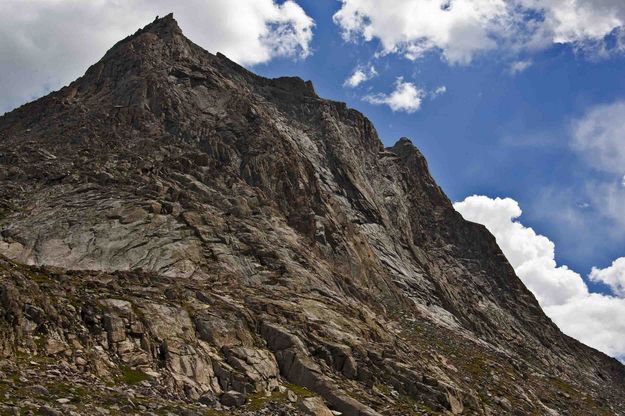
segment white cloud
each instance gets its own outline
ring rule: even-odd
[[[361,83],[369,80],[373,78],[378,75],[378,74],[374,66],[367,67],[369,68],[358,67],[354,70],[353,74],[345,81],[343,85],[347,87],[354,88],[361,84]]]
[[[586,297],[575,299],[565,304],[543,308],[546,313],[564,333],[576,339],[609,355],[623,360],[625,356],[625,320],[621,318],[625,315],[625,300],[621,298],[593,293]]]
[[[511,63],[509,69],[509,73],[512,75],[516,75],[523,72],[533,65],[533,61],[531,60],[518,60],[520,61],[515,61]]]
[[[346,39],[362,36],[367,42],[377,37],[381,42],[384,53],[400,53],[411,59],[416,59],[432,49],[440,49],[448,61],[454,63],[468,63],[476,52],[494,48],[497,43],[488,35],[493,25],[497,25],[498,18],[506,19],[506,5],[504,0],[455,1],[407,0],[403,1],[397,0],[386,3],[383,8],[376,0],[343,0],[342,8],[334,15],[334,20],[341,28]],[[445,4],[449,4],[449,8],[444,8]]]
[[[447,89],[445,85],[437,87],[434,91],[433,90],[430,94],[431,98],[435,98],[446,93],[447,91]]]
[[[542,10],[545,18],[542,30],[548,32],[554,43],[575,43],[599,41],[616,29],[622,29],[625,23],[625,4],[620,0],[521,0],[519,3],[531,10]]]
[[[603,269],[599,269],[594,267],[589,275],[590,280],[607,284],[615,294],[621,297],[625,297],[625,257],[621,257],[613,262],[611,266]]]
[[[77,0],[2,0],[0,4],[0,74],[0,113],[20,104],[66,84],[82,74],[88,66],[98,60],[114,43],[152,21],[155,16],[173,12],[186,35],[201,46],[212,52],[220,51],[241,64],[250,65],[266,62],[277,57],[304,57],[309,54],[314,22],[296,2],[290,0],[280,3],[273,0],[187,0],[183,2],[171,2],[164,0],[138,0],[130,1],[108,0],[87,1]]]
[[[531,50],[547,47],[555,43],[571,44],[579,48],[591,45],[595,51],[605,52],[607,46],[603,41],[607,35],[623,28],[625,21],[625,3],[621,0],[395,0],[386,2],[382,8],[377,0],[342,0],[342,7],[334,16],[334,21],[341,27],[345,40],[361,37],[366,41],[376,39],[380,41],[383,53],[398,53],[414,60],[431,51],[440,51],[445,59],[452,64],[467,64],[479,53],[499,48],[507,50]]]
[[[512,199],[491,198],[484,196],[470,196],[463,201],[454,204],[454,208],[462,214],[465,219],[483,224],[495,236],[500,247],[522,281],[534,294],[548,316],[567,334],[610,355],[621,358],[625,357],[625,320],[617,318],[625,315],[625,298],[589,292],[588,288],[580,275],[565,266],[557,266],[555,259],[555,246],[553,242],[517,221],[522,212],[517,202]],[[625,269],[625,258],[614,262],[612,266],[602,270],[593,269],[590,276],[591,280],[602,281],[611,286],[615,295],[625,295],[624,285],[625,277],[622,273]]]
[[[398,111],[412,113],[420,109],[423,98],[426,94],[424,90],[418,88],[412,83],[408,82],[404,82],[402,76],[396,79],[395,90],[389,94],[378,94],[365,96],[363,99],[371,104],[382,105],[387,105],[394,111]]]
[[[471,196],[460,202],[454,204],[454,208],[462,214],[465,219],[485,225],[496,238],[500,247],[524,283],[534,294],[543,306],[563,304],[574,298],[585,297],[588,293],[587,288],[580,275],[565,266],[557,266],[555,259],[555,245],[547,237],[537,234],[532,228],[526,227],[516,220],[521,216],[522,212],[517,202],[509,198],[502,199],[498,198],[492,199],[485,196]]]
[[[596,106],[587,111],[585,115],[579,119],[574,121],[572,126],[573,134],[573,147],[579,154],[586,161],[595,169],[622,175],[625,171],[625,101],[618,101],[610,104]]]

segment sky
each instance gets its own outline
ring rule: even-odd
[[[257,73],[269,77],[296,75],[313,82],[319,96],[346,102],[372,119],[384,144],[390,146],[403,135],[409,137],[428,159],[432,174],[465,218],[482,223],[491,231],[523,282],[536,296],[544,310],[564,332],[619,359],[625,359],[625,235],[625,2],[619,0],[182,0],[2,0],[0,8],[0,114],[72,82],[119,40],[161,15],[172,12],[186,35],[209,51],[223,53]]]

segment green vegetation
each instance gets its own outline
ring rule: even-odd
[[[46,350],[47,339],[45,335],[37,335],[35,336],[34,337],[34,342],[37,348],[37,350],[41,352]]]
[[[412,397],[405,395],[400,395],[396,405],[396,409],[400,410],[406,414],[423,415],[424,413],[431,416],[442,415],[442,413],[433,409],[425,403],[417,401]]]
[[[380,392],[386,396],[390,396],[392,391],[390,387],[386,385],[382,384],[375,384],[375,388]]]
[[[70,385],[66,383],[62,382],[53,382],[46,385],[51,397],[62,398],[66,397],[70,399],[75,402],[81,402],[88,398],[92,396],[91,392],[87,389],[83,387]]]
[[[205,411],[204,416],[221,416],[225,413],[212,409],[210,409]]]
[[[121,366],[121,375],[117,379],[118,382],[121,382],[129,385],[133,385],[138,384],[146,380],[150,380],[150,376],[143,372],[142,371],[130,368],[131,367]]]
[[[289,389],[293,391],[299,398],[304,398],[316,396],[317,395],[310,390],[304,387],[294,384],[290,383],[286,383],[285,386]]]
[[[269,403],[289,403],[288,397],[286,392],[282,393],[278,391],[274,391],[269,397],[262,392],[253,394],[249,396],[246,405],[246,409],[254,411],[262,409]],[[304,398],[316,396],[313,392],[306,388],[295,384],[288,383],[284,386],[297,395],[299,402]]]
[[[577,395],[577,392],[570,384],[559,378],[553,377],[551,377],[550,380],[553,386],[555,386],[557,389],[566,394],[573,396]]]
[[[246,409],[254,411],[257,411],[265,407],[268,403],[272,402],[279,403],[284,403],[288,402],[286,394],[277,392],[272,392],[271,396],[267,396],[262,392],[258,392],[260,393],[255,393],[249,396],[246,405]]]
[[[39,283],[52,283],[53,281],[49,276],[43,273],[34,270],[26,266],[25,266],[23,270],[22,271],[24,275],[33,281]]]
[[[488,366],[483,356],[475,355],[467,360],[464,367],[466,371],[467,371],[476,378],[479,379],[485,376],[488,370]]]

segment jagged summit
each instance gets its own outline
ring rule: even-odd
[[[115,45],[79,79],[64,88],[0,118],[0,371],[16,383],[0,386],[8,404],[31,410],[94,414],[98,408],[136,412],[196,412],[227,407],[230,414],[329,414],[329,408],[348,416],[467,414],[472,415],[540,414],[623,414],[625,371],[620,363],[563,335],[543,313],[533,295],[521,283],[486,228],[463,220],[429,174],[426,159],[406,137],[385,150],[370,120],[344,104],[318,98],[311,83],[291,77],[268,79],[255,75],[219,54],[214,56],[185,38],[170,14]],[[68,406],[55,400],[69,394],[78,398]]]
[[[109,51],[114,50],[122,45],[133,41],[148,34],[155,35],[150,37],[151,39],[155,41],[159,39],[170,43],[174,38],[185,38],[181,29],[172,12],[167,15],[162,17],[157,16],[154,21],[139,29],[135,33],[130,35],[114,44]]]
[[[157,16],[155,20],[133,34],[126,39],[126,40],[134,38],[143,33],[152,33],[158,35],[158,37],[167,41],[176,36],[182,36],[182,31],[174,17],[173,13],[170,13],[162,17]]]
[[[182,33],[177,21],[176,21],[172,12],[162,17],[158,17],[151,23],[145,26],[143,30],[165,35],[171,33],[171,32]]]
[[[69,104],[97,107],[100,113],[98,119],[108,124],[111,114],[141,113],[141,122],[148,123],[150,119],[163,117],[163,111],[172,111],[168,103],[179,100],[175,96],[181,87],[193,87],[210,84],[229,89],[233,84],[244,85],[246,90],[271,97],[279,95],[285,101],[300,96],[319,99],[311,82],[297,77],[284,77],[269,79],[257,76],[220,53],[214,55],[193,43],[184,36],[172,13],[156,20],[113,46],[100,61],[89,68],[85,75],[64,88],[30,104],[25,108],[21,107],[5,115],[5,119],[18,119],[23,123],[32,118],[40,117],[53,106],[55,112],[70,113],[78,108]],[[150,101],[159,102],[151,107]],[[170,113],[172,118],[182,118]],[[197,101],[195,107],[204,103]],[[60,109],[57,104],[64,104]],[[190,112],[187,107],[183,111]]]

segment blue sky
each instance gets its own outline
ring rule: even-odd
[[[433,175],[465,218],[487,225],[522,280],[537,297],[545,311],[565,332],[613,356],[625,357],[625,314],[625,38],[625,3],[621,0],[231,0],[150,0],[85,2],[77,0],[5,0],[0,3],[0,113],[59,88],[79,76],[114,43],[159,16],[173,11],[187,37],[212,52],[220,51],[259,74],[270,77],[296,75],[313,82],[319,96],[349,103],[372,120],[387,147],[403,136],[409,137],[427,158]],[[344,83],[359,69],[367,79],[352,87]]]

